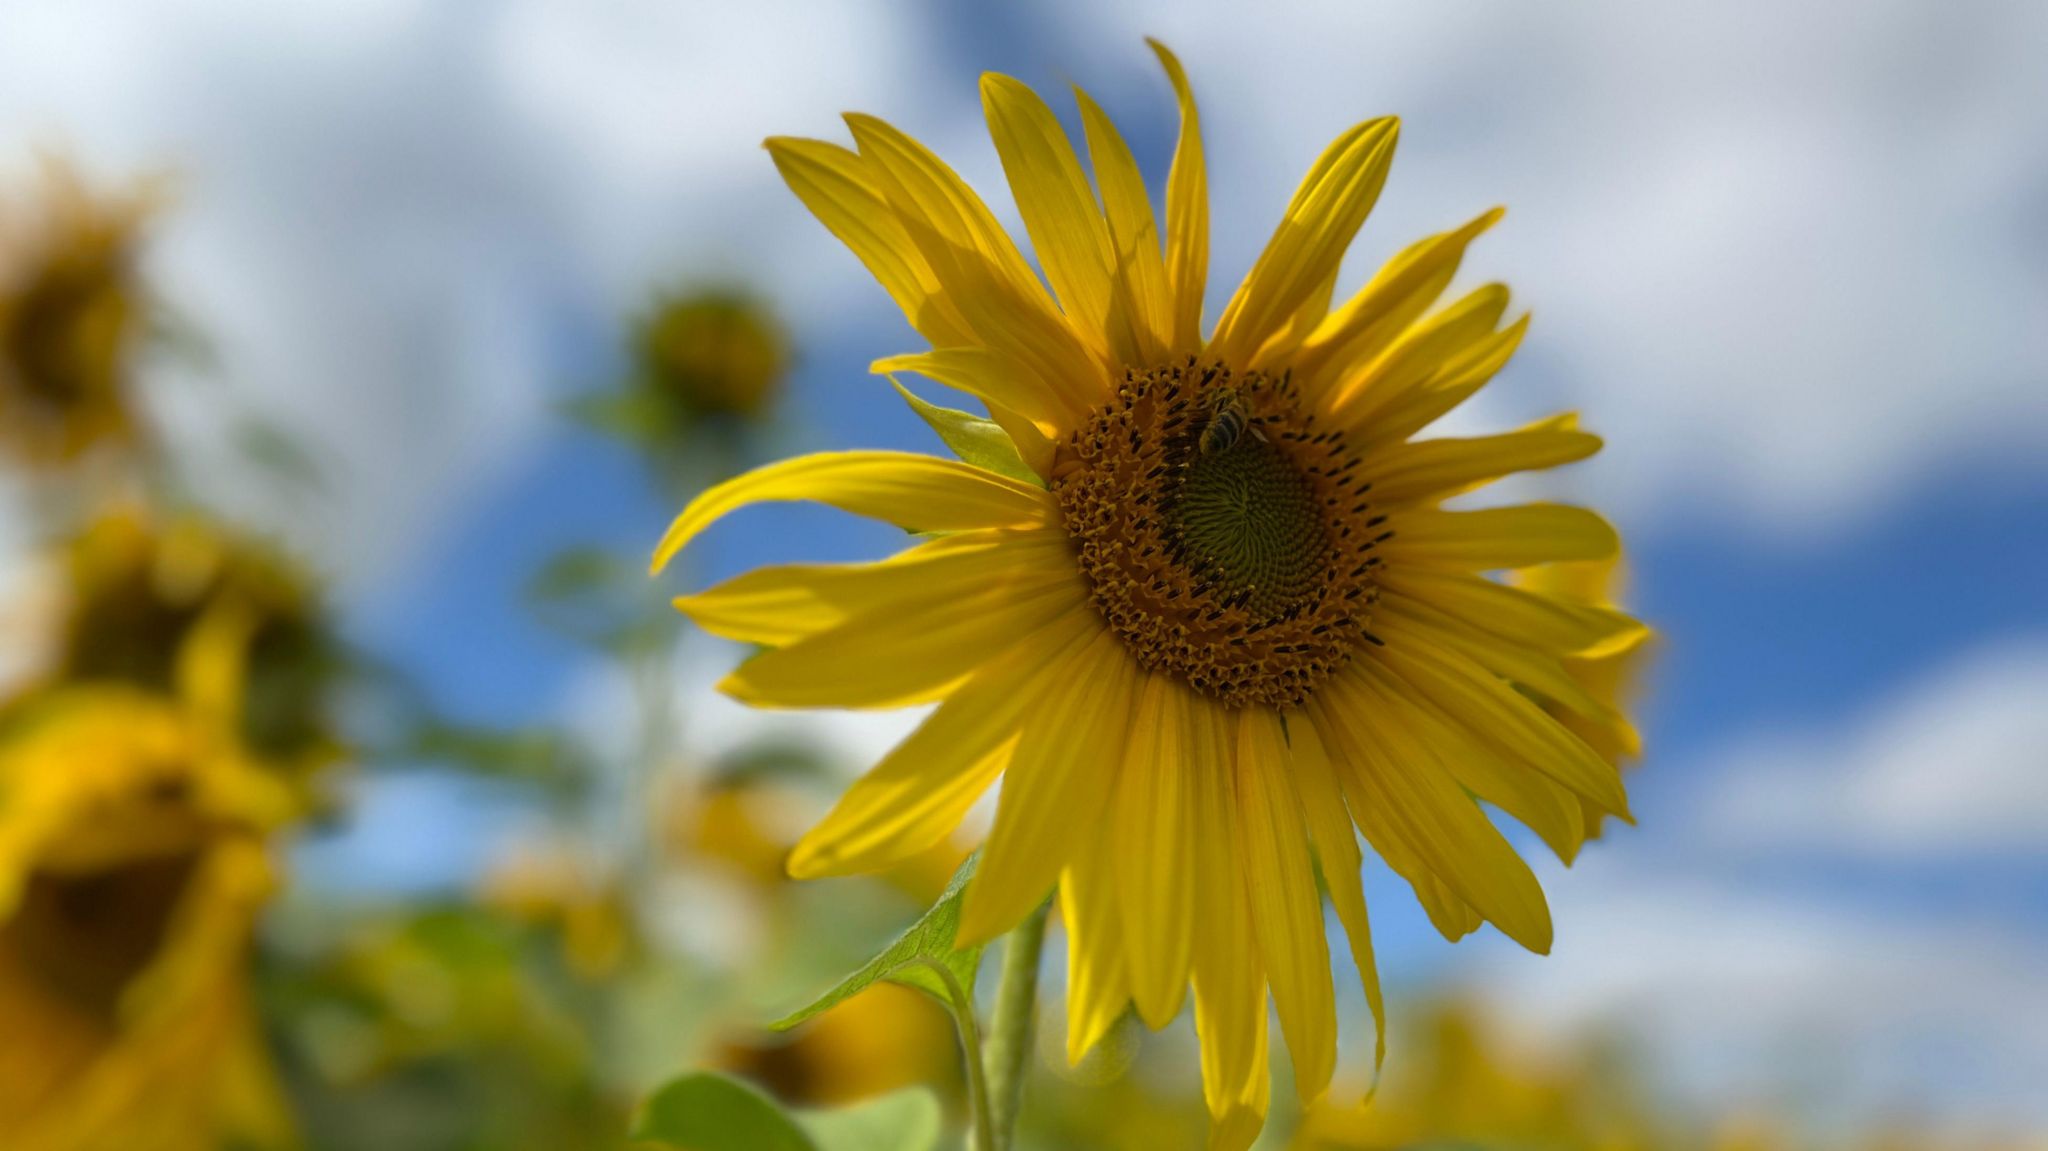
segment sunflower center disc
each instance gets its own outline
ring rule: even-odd
[[[1235,377],[1223,366],[1190,361],[1145,372],[1127,372],[1114,397],[1060,447],[1051,482],[1098,610],[1144,667],[1168,672],[1226,705],[1297,706],[1364,638],[1373,599],[1374,537],[1355,457],[1338,433],[1316,429],[1289,380],[1256,374]]]
[[[1177,535],[1190,569],[1210,574],[1221,591],[1244,595],[1246,609],[1256,616],[1267,617],[1304,598],[1323,574],[1330,544],[1313,488],[1280,449],[1247,433],[1230,446],[1204,454],[1198,449],[1164,509],[1171,535]]]

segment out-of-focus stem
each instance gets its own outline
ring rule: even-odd
[[[1024,1079],[1029,1065],[1036,1008],[1036,991],[1049,904],[1042,906],[1009,934],[1006,940],[1002,970],[986,1048],[986,1080],[994,1145],[984,1151],[1007,1151],[1012,1146]]]

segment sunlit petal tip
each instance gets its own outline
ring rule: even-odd
[[[791,878],[801,880],[836,877],[858,869],[845,866],[832,839],[814,834],[802,838],[791,851],[785,861],[785,870]]]
[[[758,706],[756,693],[746,674],[746,666],[744,664],[720,679],[714,686],[714,690],[736,701]]]
[[[999,97],[1037,100],[1036,93],[1027,85],[1015,78],[1002,73],[990,71],[982,73],[979,79],[979,91],[985,103]]]

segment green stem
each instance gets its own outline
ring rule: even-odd
[[[1005,944],[1004,959],[986,1052],[990,1121],[995,1136],[984,1151],[1007,1151],[1012,1146],[1025,1075],[1028,1068],[1036,1006],[1036,988],[1050,903],[1042,906],[1009,934]]]
[[[974,1125],[970,1138],[970,1147],[978,1149],[994,1148],[996,1144],[985,1075],[984,1052],[972,1001],[960,987],[950,971],[941,964],[928,962],[928,966],[935,970],[951,992],[952,1013],[961,1041],[970,1109]]]

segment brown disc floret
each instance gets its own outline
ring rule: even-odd
[[[1242,374],[1192,359],[1124,376],[1111,399],[1060,446],[1051,482],[1098,610],[1144,667],[1168,672],[1226,705],[1296,706],[1362,642],[1378,642],[1367,629],[1375,593],[1372,549],[1390,534],[1369,504],[1357,457],[1335,429],[1318,429],[1287,375]]]

